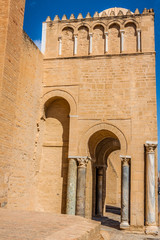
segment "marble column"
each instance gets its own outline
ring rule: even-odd
[[[67,199],[66,210],[66,214],[73,215],[75,215],[76,205],[76,193],[77,177],[77,163],[76,159],[72,158],[69,158],[68,173],[67,191]]]
[[[59,37],[58,41],[59,39],[59,55],[62,55],[62,37]]]
[[[120,52],[122,53],[124,50],[124,30],[120,30]]]
[[[77,158],[78,164],[78,169],[77,186],[77,196],[76,211],[76,215],[80,216],[85,217],[85,204],[86,188],[86,171],[87,165],[89,158],[87,157],[80,157],[82,158]]]
[[[103,199],[103,174],[104,170],[103,172],[103,167],[97,167],[97,214],[98,216],[102,216],[103,214],[103,207],[102,203]]]
[[[130,171],[129,167],[131,158],[130,156],[120,156],[120,157],[122,161],[122,193],[121,200],[121,222],[120,227],[121,229],[125,229],[129,227],[129,185],[130,175],[129,177]]]
[[[78,41],[78,35],[74,35],[74,55],[78,54],[77,53],[77,49]]]
[[[92,52],[92,42],[93,34],[91,32],[89,35],[90,42],[89,43],[89,54],[93,53]]]
[[[156,206],[155,201],[156,197],[155,190],[155,150],[157,146],[157,142],[154,142],[148,141],[145,143],[146,151],[146,233],[149,234],[158,234],[158,229],[156,225]]]
[[[105,32],[105,53],[109,52],[108,51],[108,32]]]
[[[139,53],[141,50],[141,30],[139,29],[137,29],[137,49]]]

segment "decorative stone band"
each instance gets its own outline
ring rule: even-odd
[[[126,156],[120,155],[120,157],[122,161],[123,166],[128,166],[130,162],[131,158],[131,156]]]
[[[150,141],[146,141],[145,145],[146,149],[146,153],[155,153],[155,150],[158,144],[155,140],[155,142]]]

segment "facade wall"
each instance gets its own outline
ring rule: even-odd
[[[59,91],[67,93],[72,96],[76,104],[77,110],[77,117],[72,126],[74,133],[68,140],[73,142],[69,144],[69,156],[78,155],[86,155],[87,150],[80,150],[80,146],[83,141],[83,136],[94,126],[101,124],[107,124],[115,127],[124,135],[126,143],[126,148],[116,151],[117,156],[122,155],[131,155],[131,191],[130,222],[132,227],[136,226],[143,228],[145,215],[144,210],[145,193],[144,188],[145,165],[144,158],[144,145],[147,140],[157,140],[156,98],[155,65],[154,38],[154,18],[153,13],[134,16],[123,17],[111,17],[100,19],[85,19],[83,24],[76,21],[51,21],[47,24],[46,43],[46,47],[44,63],[44,83],[43,94],[46,95],[50,92]],[[111,158],[106,174],[106,178],[109,182],[105,181],[109,191],[112,180],[118,189],[106,196],[105,202],[114,204],[120,207],[121,179],[121,165],[119,157]],[[88,190],[94,176],[90,177],[92,174],[92,169],[88,166],[87,180],[86,211],[86,216],[90,217],[93,203],[90,197],[93,191],[89,192]],[[141,51],[138,53],[137,38],[137,30],[141,29]],[[92,54],[89,54],[89,34],[93,33]],[[63,27],[67,32],[66,25],[71,29],[68,32],[68,40],[62,36],[62,31]],[[121,53],[121,30],[124,30],[124,49]],[[105,33],[108,32],[108,52],[105,53]],[[58,56],[59,42],[59,36],[62,40],[62,55]],[[77,54],[74,56],[74,36],[77,35]],[[88,148],[88,142],[84,148]],[[70,56],[68,49],[70,45]],[[73,44],[68,44],[70,40]]]

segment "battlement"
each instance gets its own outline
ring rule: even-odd
[[[121,17],[125,18],[129,16],[133,16],[146,15],[152,15],[154,14],[154,10],[152,9],[146,9],[145,7],[142,13],[142,15],[139,11],[139,9],[136,9],[134,13],[127,9],[122,8],[118,8],[114,7],[116,8],[111,8],[103,11],[99,13],[97,12],[94,13],[93,18],[89,12],[87,13],[86,17],[83,18],[83,16],[80,12],[76,19],[75,14],[71,14],[70,18],[67,18],[66,14],[63,15],[62,19],[60,19],[58,15],[55,16],[53,20],[52,20],[50,16],[48,16],[45,22],[48,23],[55,22],[53,23],[60,22],[74,22],[83,21],[91,19],[92,20],[97,19],[95,20],[99,19],[103,20],[105,18],[109,19],[113,18],[117,18]]]
[[[101,55],[116,54],[129,53],[154,52],[154,10],[145,8],[141,14],[137,8],[134,13],[127,9],[123,8],[110,8],[98,13],[96,11],[92,18],[89,12],[84,19],[81,12],[76,19],[73,13],[68,20],[66,15],[64,15],[61,20],[57,14],[52,22],[51,17],[47,17],[46,21],[43,23],[42,46],[42,52],[45,53],[45,57],[70,57],[96,55]]]

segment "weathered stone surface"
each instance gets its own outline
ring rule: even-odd
[[[34,240],[38,239],[45,240],[86,240],[84,239],[91,240],[104,240],[100,234],[100,223],[82,218],[77,216],[60,215],[56,215],[49,213],[27,212],[20,211],[16,211],[0,210],[0,216],[1,214],[0,223],[0,240],[17,240],[21,239],[26,240]]]

